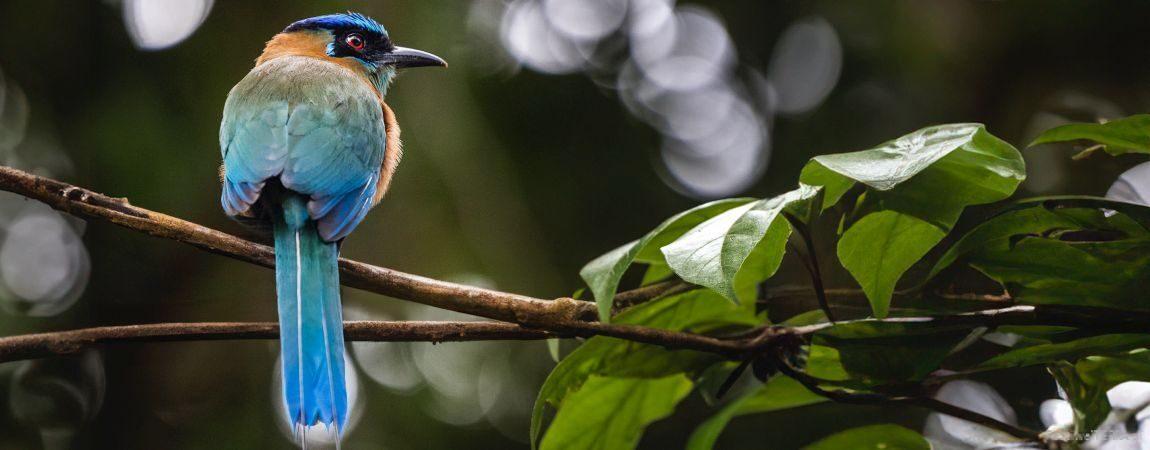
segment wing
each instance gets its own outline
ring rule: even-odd
[[[325,240],[334,241],[344,238],[361,222],[374,203],[385,153],[386,132],[383,111],[378,97],[368,84],[347,69],[318,59],[303,57],[281,57],[258,66],[234,88],[228,99],[221,128],[221,145],[224,163],[222,205],[230,216],[252,217],[252,210],[268,180],[277,178],[285,188],[311,197],[307,208]]]

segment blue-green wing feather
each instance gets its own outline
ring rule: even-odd
[[[309,196],[308,210],[325,240],[334,241],[344,238],[361,222],[372,205],[385,151],[385,129],[382,107],[368,84],[342,67],[312,58],[286,57],[265,63],[252,71],[233,91],[226,106],[221,138],[225,169],[224,189],[220,200],[225,210],[232,216],[245,214],[259,198],[259,191],[268,179],[278,177],[284,188]]]

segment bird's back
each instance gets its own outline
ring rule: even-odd
[[[225,106],[220,138],[224,161],[224,194],[221,201],[229,215],[252,217],[252,209],[267,181],[277,177],[284,188],[310,197],[308,209],[326,239],[337,240],[349,233],[360,221],[373,204],[386,147],[386,125],[381,98],[366,80],[346,67],[320,59],[306,56],[281,56],[258,65],[231,91]]]

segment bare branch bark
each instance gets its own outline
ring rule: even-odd
[[[389,342],[441,342],[503,340],[537,340],[551,338],[605,336],[662,346],[671,349],[693,350],[728,355],[734,355],[752,349],[750,341],[725,340],[696,334],[670,331],[639,326],[615,325],[587,322],[558,331],[549,331],[525,327],[518,324],[495,322],[349,321],[344,323],[345,338],[350,341]],[[188,341],[278,339],[279,325],[272,322],[200,322],[196,323],[164,323],[99,327],[4,337],[0,337],[0,363],[74,353],[101,344]]]
[[[188,341],[279,339],[279,326],[273,322],[203,322],[199,323],[165,323],[99,327],[6,337],[0,338],[0,362],[5,362],[71,354],[102,344]],[[344,323],[345,338],[350,341],[391,342],[447,342],[503,340],[536,340],[564,336],[536,329],[527,329],[515,324],[495,322],[432,322],[410,321],[353,321]]]

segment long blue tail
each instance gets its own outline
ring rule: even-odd
[[[305,427],[321,423],[335,427],[338,436],[346,424],[348,411],[344,372],[344,344],[338,275],[338,250],[336,244],[322,241],[314,221],[308,217],[305,198],[288,192],[281,199],[281,208],[275,212],[274,223],[278,306],[285,406],[297,433]]]

